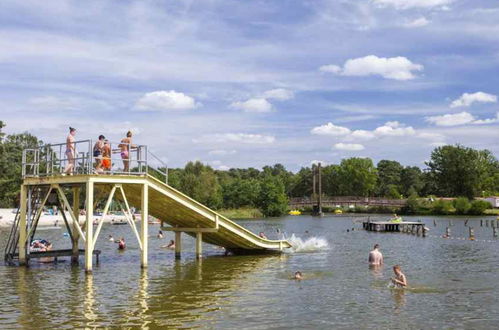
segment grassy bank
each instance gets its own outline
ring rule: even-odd
[[[218,211],[220,214],[230,219],[246,219],[261,218],[264,216],[263,215],[260,210],[259,210],[255,208],[241,208],[237,209],[225,209]]]

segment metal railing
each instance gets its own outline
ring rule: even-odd
[[[158,173],[163,176],[166,183],[168,182],[168,167],[160,158],[149,152],[146,145],[133,145],[121,142],[117,143],[110,142],[106,142],[107,153],[103,153],[102,147],[99,150],[99,155],[94,154],[94,144],[92,140],[80,140],[72,143],[72,148],[67,148],[67,143],[51,144],[44,145],[37,148],[29,148],[23,150],[22,159],[22,174],[23,178],[32,177],[42,177],[62,175],[90,174],[117,175],[147,175],[151,170]],[[148,165],[148,155],[159,165],[155,166]]]

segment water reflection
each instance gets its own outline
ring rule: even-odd
[[[399,312],[401,308],[405,306],[406,302],[405,291],[404,289],[391,289],[391,294],[395,305],[394,306],[395,311]]]
[[[97,321],[98,316],[95,311],[95,298],[94,287],[93,274],[86,274],[85,279],[85,295],[83,307],[84,315],[86,322],[85,326],[89,326],[96,327],[95,321]]]

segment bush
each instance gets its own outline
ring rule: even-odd
[[[447,201],[439,199],[432,204],[432,206],[431,210],[433,214],[440,215],[448,215],[454,213],[455,210],[453,206],[451,201]]]
[[[455,199],[453,203],[455,210],[456,214],[462,215],[467,214],[471,207],[471,203],[469,202],[468,198],[464,197],[460,197],[456,199]]]
[[[476,215],[482,215],[486,209],[492,208],[492,205],[488,202],[484,200],[475,200],[471,202],[471,206],[468,212],[469,214]]]
[[[404,214],[410,215],[414,215],[419,213],[421,208],[419,200],[417,194],[411,194],[411,195],[407,200],[406,205],[401,209],[401,213]]]

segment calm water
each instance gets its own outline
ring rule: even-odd
[[[254,232],[264,231],[270,238],[278,238],[277,229],[300,239],[293,239],[299,250],[276,256],[223,256],[221,250],[205,245],[205,258],[199,263],[194,258],[194,241],[185,237],[183,259],[176,263],[172,251],[159,248],[174,236],[170,232],[161,240],[154,237],[159,227],[151,225],[149,268],[142,272],[139,263],[139,250],[129,227],[106,225],[102,230],[98,247],[102,252],[100,266],[95,266],[93,276],[86,276],[81,267],[71,267],[69,263],[41,264],[32,260],[30,269],[0,265],[0,328],[136,327],[285,329],[292,328],[430,328],[471,328],[476,329],[497,328],[499,320],[499,240],[493,238],[491,227],[480,227],[479,219],[470,220],[468,224],[475,228],[477,241],[438,238],[445,230],[450,218],[426,218],[432,236],[425,238],[396,233],[372,233],[361,230],[360,218],[326,216],[322,219],[305,216],[265,220],[239,221]],[[400,264],[408,277],[410,290],[395,290],[387,287],[392,273],[390,265]],[[367,254],[374,243],[380,243],[386,265],[381,271],[370,270],[366,263]],[[56,248],[70,247],[69,239],[63,236],[63,230],[39,231],[39,236],[54,241]],[[117,252],[116,245],[106,240],[109,234],[128,238],[128,250],[123,253]],[[463,238],[468,230],[464,225],[465,218],[454,218],[451,234]],[[299,282],[290,279],[295,270],[302,270],[306,279]],[[0,248],[5,244],[6,233],[0,231]]]

